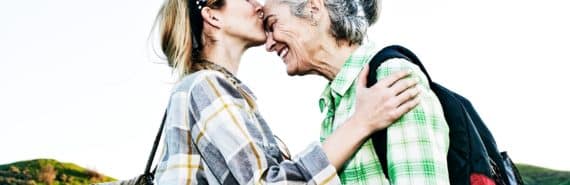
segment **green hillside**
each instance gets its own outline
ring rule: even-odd
[[[113,178],[105,176],[92,170],[86,169],[72,163],[64,163],[51,159],[35,159],[37,160],[23,161],[2,165],[0,165],[0,185],[82,185],[97,182],[105,182],[114,180]]]
[[[8,164],[0,165],[0,185],[81,185],[99,182],[106,182],[115,180],[92,170],[86,169],[72,163],[64,163],[49,159],[35,159],[37,160],[23,161]],[[559,171],[523,164],[516,164],[526,185],[570,185],[570,172]]]
[[[557,171],[540,167],[530,165],[522,164],[517,164],[516,167],[518,168],[525,183],[525,185],[570,185],[570,172],[561,171]]]

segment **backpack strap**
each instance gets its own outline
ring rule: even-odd
[[[426,76],[430,84],[434,83],[433,82],[429,74],[417,56],[413,52],[406,48],[398,45],[392,45],[387,47],[386,47],[379,51],[371,60],[369,64],[369,73],[367,79],[367,87],[374,85],[377,81],[377,76],[376,71],[380,66],[382,64],[386,61],[390,59],[398,58],[406,60],[418,66],[420,69]]]
[[[397,45],[393,45],[384,48],[375,55],[371,60],[369,64],[369,73],[367,77],[367,87],[374,85],[377,81],[377,74],[376,70],[387,60],[397,58],[406,60],[420,67],[421,71],[426,75],[431,87],[432,81],[425,68],[422,64],[417,56],[412,52],[406,48]],[[380,161],[385,177],[389,179],[387,163],[387,128],[376,132],[371,135],[372,142],[377,155]]]
[[[167,116],[167,110],[166,110],[163,117],[162,122],[159,129],[154,141],[153,145],[149,158],[148,158],[146,167],[143,175],[147,177],[145,178],[153,178],[156,168],[151,172],[150,170],[153,163],[158,146],[161,139],[162,132],[164,127]],[[152,181],[152,179],[149,180]]]

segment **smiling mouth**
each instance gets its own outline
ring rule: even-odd
[[[278,52],[279,57],[283,60],[285,60],[285,58],[287,55],[289,51],[289,48],[287,47],[285,47]]]

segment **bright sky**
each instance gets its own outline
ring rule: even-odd
[[[81,1],[73,0],[0,1],[0,132],[0,164],[37,158],[51,158],[91,168],[117,178],[130,178],[142,172],[173,83],[169,69],[149,48],[148,38],[156,14],[162,1],[116,0]],[[570,90],[566,82],[570,77],[568,70],[570,39],[568,2],[557,0],[532,1],[528,0],[480,0],[476,1],[454,0],[385,0],[380,21],[369,33],[371,39],[380,45],[401,44],[415,51],[426,65],[434,80],[468,97],[494,134],[500,149],[508,151],[515,162],[526,163],[562,170],[570,170],[568,110]],[[299,152],[309,143],[317,140],[321,116],[316,102],[326,81],[319,77],[287,77],[283,63],[275,54],[268,54],[261,48],[253,48],[246,53],[238,76],[258,95],[260,109],[274,131],[284,139],[294,153]]]

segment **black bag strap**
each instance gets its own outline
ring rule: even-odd
[[[152,173],[151,172],[150,170],[153,163],[158,146],[160,142],[162,133],[165,123],[167,116],[167,110],[166,110],[163,117],[162,122],[159,129],[154,141],[153,145],[149,158],[148,158],[146,167],[144,173],[145,175],[149,174],[154,174],[154,169]]]
[[[404,59],[418,66],[421,70],[426,76],[430,84],[434,83],[433,82],[429,74],[417,56],[413,52],[406,48],[398,45],[393,45],[386,47],[379,51],[371,60],[369,64],[369,73],[367,79],[367,87],[371,86],[377,82],[377,78],[376,69],[387,60],[397,58]]]
[[[369,73],[367,77],[367,87],[374,85],[377,81],[377,75],[376,71],[386,60],[397,58],[404,59],[420,67],[421,71],[426,75],[430,85],[433,83],[425,68],[422,64],[417,56],[412,52],[406,48],[398,45],[393,45],[384,48],[375,55],[371,60],[369,64]],[[389,179],[387,163],[387,129],[383,129],[372,134],[371,137],[375,151],[380,161],[385,177]]]

